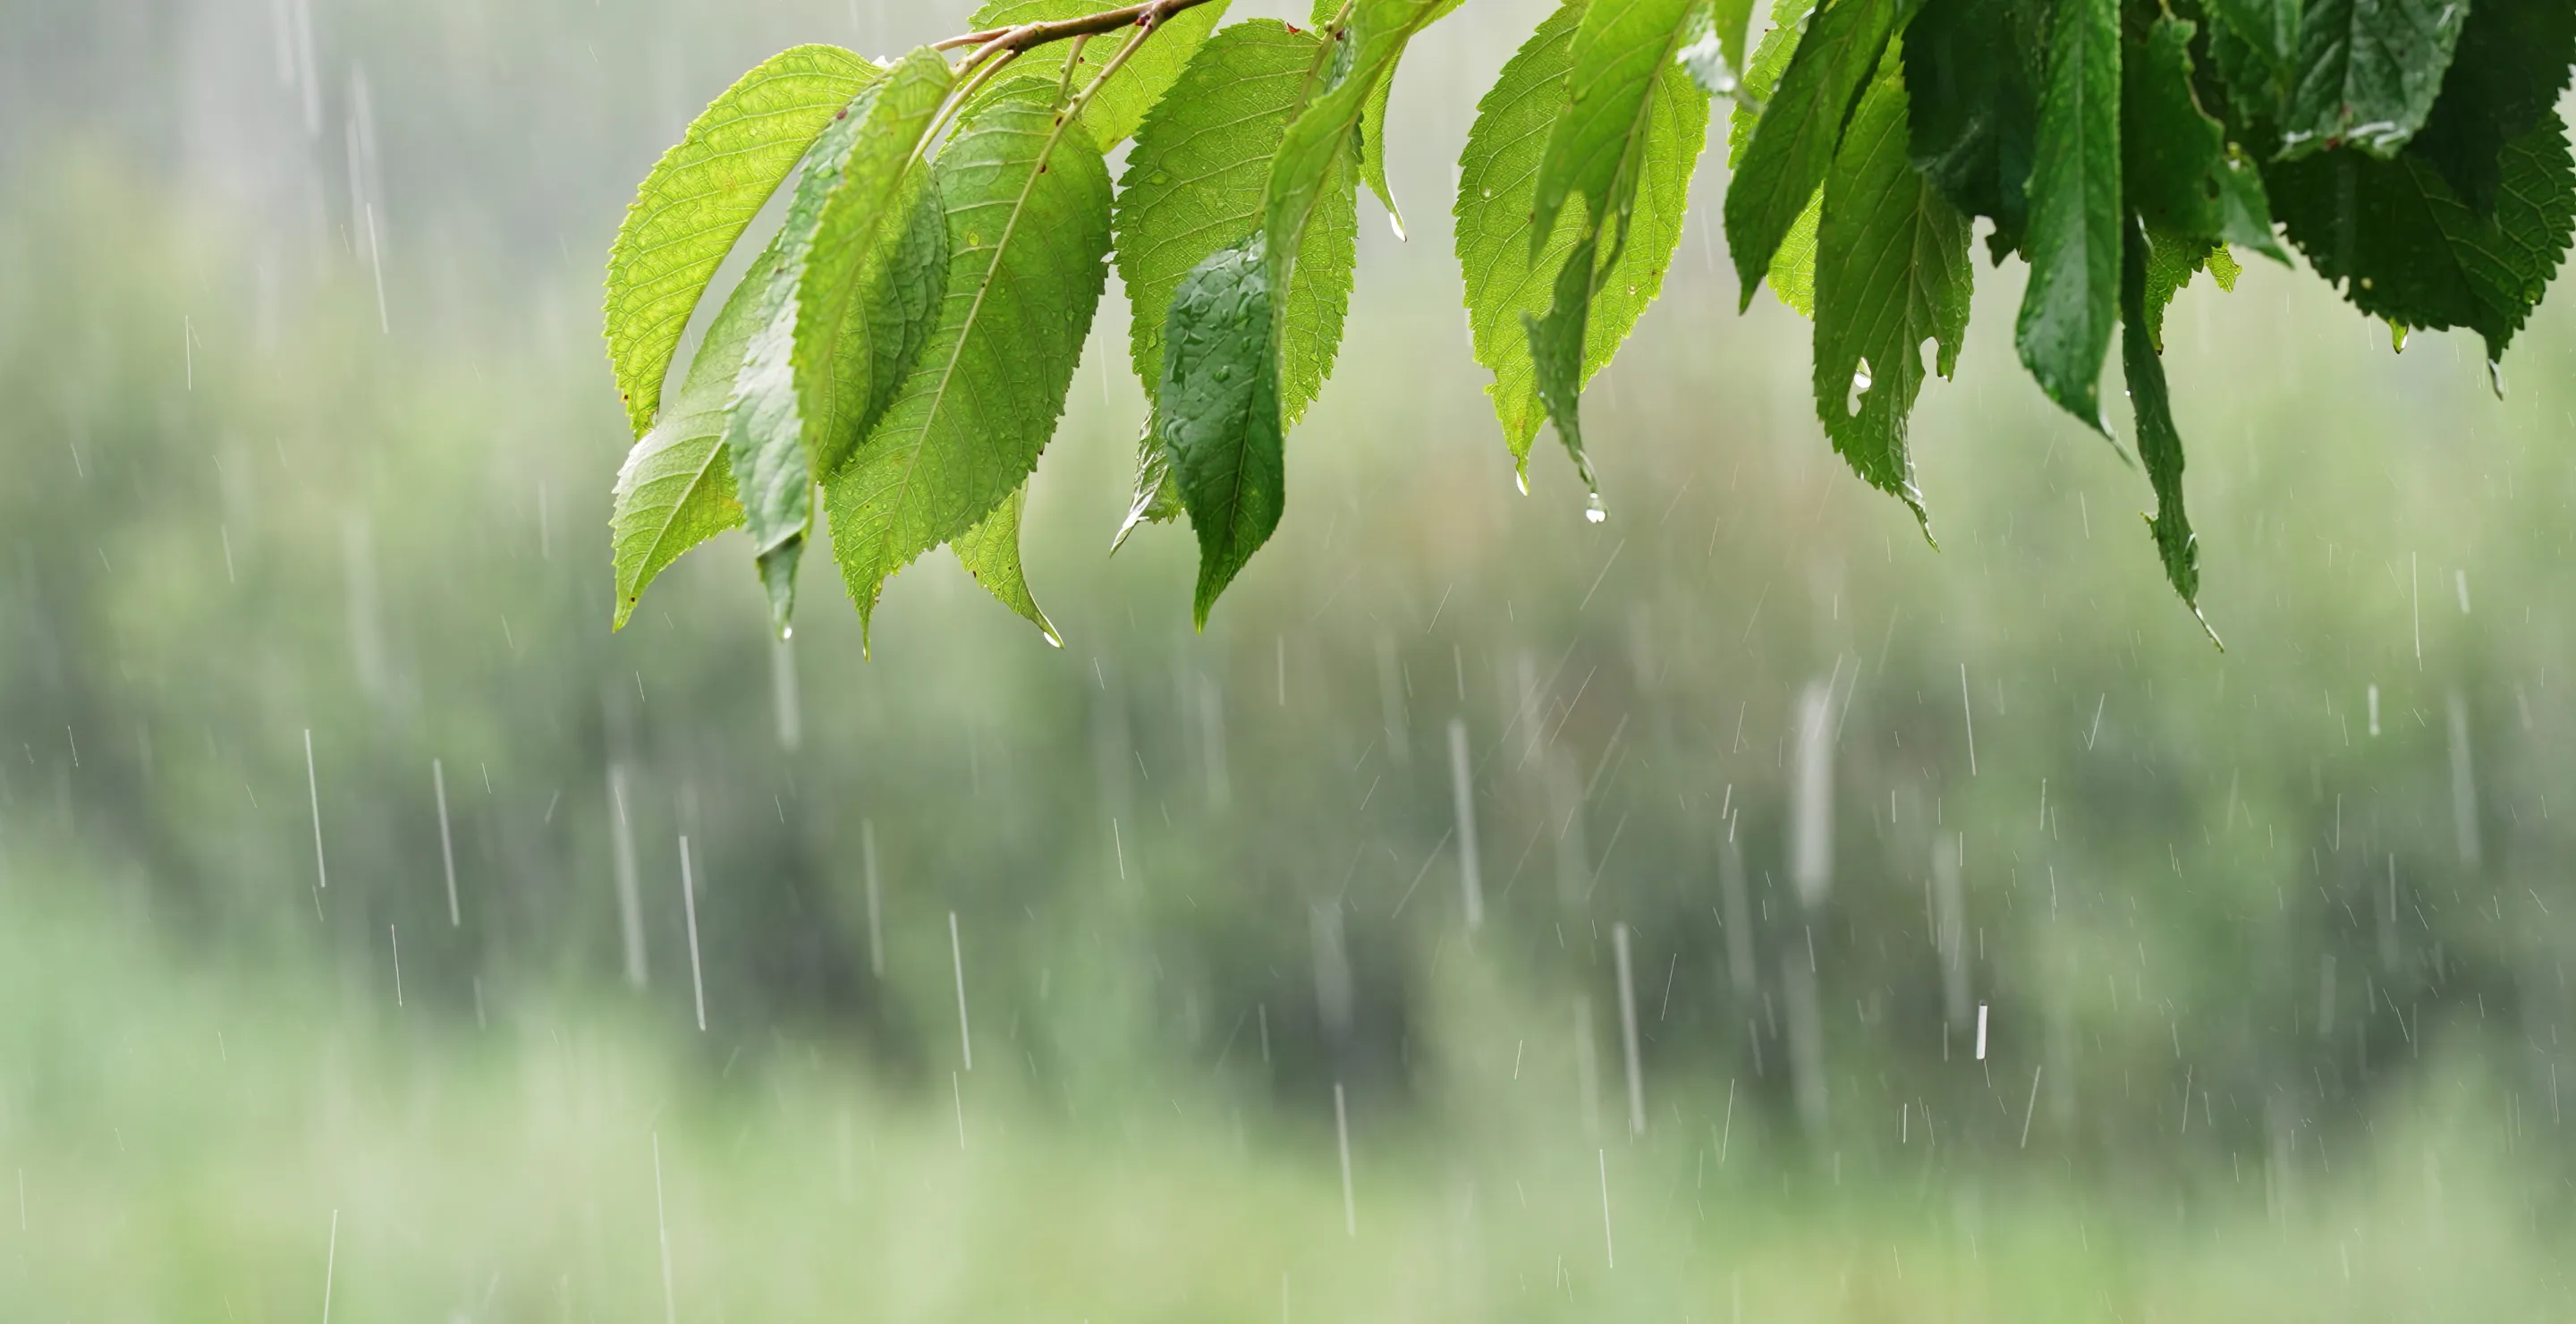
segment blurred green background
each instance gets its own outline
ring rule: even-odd
[[[2371,1320],[2568,1318],[2576,1225],[2571,992],[2576,309],[2562,291],[2513,350],[2499,401],[2470,343],[2420,335],[2403,354],[2311,277],[2255,263],[2235,293],[2190,289],[2168,332],[2217,651],[2157,573],[2143,476],[2040,399],[2005,335],[2020,275],[1986,269],[1959,378],[1928,390],[1916,437],[1940,551],[1834,458],[1809,414],[1805,325],[1766,296],[1740,318],[1709,206],[1694,214],[1663,299],[1588,400],[1610,518],[1597,526],[1552,444],[1520,497],[1466,346],[1445,196],[1475,98],[1544,6],[1487,0],[1439,26],[1403,69],[1393,165],[1410,243],[1363,203],[1362,278],[1336,379],[1292,441],[1288,518],[1201,637],[1188,629],[1189,536],[1151,528],[1111,559],[1139,411],[1115,285],[1030,501],[1030,578],[1068,642],[1055,651],[936,553],[891,585],[870,662],[838,594],[813,594],[791,649],[772,643],[740,539],[699,551],[612,635],[605,498],[627,439],[595,329],[600,258],[637,178],[705,100],[770,51],[812,39],[888,54],[965,27],[959,3],[267,0],[23,0],[0,12],[0,1039],[0,1319],[457,1320]],[[1451,731],[1462,732],[1483,925],[1469,930]]]

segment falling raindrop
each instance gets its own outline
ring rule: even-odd
[[[678,838],[684,896],[684,911],[688,940],[697,1028],[703,1033],[706,1029],[706,1024],[698,931],[695,915],[693,870],[688,836],[684,833]]]
[[[1588,493],[1585,517],[1588,523],[1599,524],[1605,522],[1607,518],[1606,507],[1600,494],[1596,489]]]

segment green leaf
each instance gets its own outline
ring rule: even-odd
[[[2555,104],[2566,87],[2576,55],[2576,5],[2563,0],[2479,0],[2471,8],[2432,112],[2409,148],[2431,163],[2481,217],[2494,211],[2501,178],[2501,156],[2505,144],[2527,133]]]
[[[2413,329],[2470,328],[2484,337],[2489,361],[2497,360],[2540,299],[2567,249],[2576,220],[2576,170],[2559,117],[2552,111],[2502,151],[2497,205],[2492,215],[2481,217],[2458,196],[2435,168],[2412,152],[2384,161],[2347,149],[2274,164],[2266,180],[2289,235],[2320,275],[2341,285],[2345,297],[2364,312]]]
[[[1294,291],[1308,229],[1327,208],[1327,199],[1351,188],[1349,154],[1371,98],[1391,73],[1413,35],[1453,7],[1449,0],[1352,0],[1349,24],[1337,35],[1336,67],[1348,63],[1339,81],[1321,80],[1289,125],[1273,157],[1265,194],[1263,225],[1268,271],[1264,289]],[[1286,353],[1288,299],[1271,299],[1274,352]]]
[[[1559,214],[1535,262],[1528,242],[1538,173],[1548,139],[1547,128],[1566,101],[1582,0],[1574,0],[1553,13],[1511,59],[1481,102],[1460,163],[1455,232],[1475,359],[1495,375],[1487,389],[1524,483],[1531,444],[1548,411],[1540,401],[1525,316],[1547,312],[1557,276],[1589,228],[1587,213],[1570,208]],[[1605,366],[1657,293],[1680,237],[1692,174],[1706,133],[1707,101],[1669,70],[1646,131],[1642,173],[1636,179],[1626,248],[1589,292],[1575,389]]]
[[[2257,169],[2231,152],[2221,123],[2203,111],[2192,88],[2193,62],[2188,48],[2196,29],[2191,22],[2168,17],[2156,21],[2123,69],[2123,188],[2130,208],[2155,230],[2245,245],[2285,263],[2288,259],[2273,233],[2269,207]]]
[[[1549,27],[1533,37],[1532,72],[1558,70],[1537,110],[1566,105],[1553,119],[1530,192],[1513,181],[1494,198],[1481,198],[1498,167],[1483,161],[1473,188],[1487,216],[1523,235],[1519,252],[1481,252],[1468,225],[1468,166],[1461,159],[1461,265],[1468,270],[1468,327],[1510,316],[1518,288],[1493,288],[1498,278],[1549,285],[1547,309],[1517,309],[1537,396],[1593,502],[1588,514],[1600,519],[1600,489],[1584,450],[1581,389],[1612,356],[1663,283],[1690,194],[1690,177],[1708,133],[1708,101],[1679,63],[1691,5],[1664,0],[1594,0],[1581,10],[1566,55],[1547,51],[1565,40]],[[1497,370],[1495,402],[1529,412],[1526,399],[1506,399],[1515,382]],[[1523,487],[1528,487],[1528,437],[1509,435]],[[1497,335],[1484,335],[1484,349],[1518,348]],[[1516,127],[1498,123],[1486,136],[1486,145]],[[1478,307],[1484,287],[1500,295]],[[1467,155],[1476,155],[1480,140],[1470,135]],[[1635,231],[1642,210],[1647,232]]]
[[[1145,523],[1164,523],[1180,517],[1185,511],[1172,482],[1170,458],[1149,414],[1139,433],[1130,508],[1113,537],[1111,553],[1118,551],[1136,528]]]
[[[1211,256],[1187,276],[1170,305],[1160,409],[1161,431],[1177,485],[1200,545],[1200,565],[1193,607],[1194,624],[1202,630],[1219,595],[1276,528],[1284,506],[1284,452],[1273,329],[1262,236]]]
[[[654,424],[670,362],[695,307],[734,243],[832,117],[880,76],[878,69],[850,52],[829,45],[805,45],[782,52],[749,71],[694,119],[681,142],[665,153],[642,183],[611,248],[606,285],[605,332],[616,379],[634,431],[639,436]]]
[[[2137,449],[2157,498],[2157,512],[2148,521],[2167,579],[2198,618],[2196,599],[2199,584],[2196,541],[2185,508],[2182,478],[2185,463],[2182,441],[2175,423],[2156,334],[2150,329],[2146,302],[2149,249],[2144,228],[2133,222],[2124,227],[2122,362],[2137,429]]]
[[[826,482],[826,500],[836,558],[864,623],[871,619],[884,581],[923,552],[972,529],[1027,478],[1059,417],[1105,282],[1110,186],[1101,153],[1079,122],[1059,121],[1053,110],[1054,85],[1025,82],[968,115],[936,160],[932,175],[946,215],[950,257],[940,321],[898,397],[851,461]]]
[[[2149,227],[2145,243],[2147,255],[2143,272],[2143,322],[2150,345],[2157,354],[2163,353],[2163,320],[2173,298],[2201,271],[2224,262],[2224,273],[2212,272],[2223,289],[2233,287],[2235,267],[2224,246],[2208,239],[2165,232]]]
[[[1170,89],[1199,46],[1210,37],[1231,0],[1213,0],[1170,16],[1138,49],[1113,79],[1093,93],[1082,114],[1083,124],[1104,152],[1134,134],[1149,111]],[[1118,6],[1112,0],[986,0],[970,21],[977,31],[1026,23],[1081,17]],[[1130,34],[1124,31],[1098,34],[1084,43],[1072,82],[1075,92],[1085,88],[1113,58]],[[1063,40],[1038,47],[1019,57],[1012,65],[1013,77],[1027,73],[1053,85],[1061,81],[1072,42]]]
[[[2020,248],[2029,222],[2028,184],[2036,147],[2045,12],[2029,0],[1928,0],[1904,33],[1913,161],[1959,212],[1995,221],[1989,247],[1997,259]]]
[[[2287,73],[2299,51],[2302,0],[2208,0],[2208,9],[2271,70]]]
[[[1406,237],[1406,230],[1386,172],[1384,147],[1387,139],[1386,116],[1394,81],[1395,64],[1391,66],[1366,103],[1359,131],[1359,175],[1388,213],[1396,236],[1400,241]],[[1464,0],[1441,0],[1422,26],[1426,26],[1458,8]]]
[[[1754,54],[1729,115],[1729,170],[1738,170],[1760,115],[1758,108],[1772,97],[1795,51],[1813,0],[1776,0],[1771,11],[1771,25]],[[1778,300],[1804,316],[1813,316],[1814,238],[1821,206],[1821,183],[1817,184],[1783,238],[1767,269],[1765,282]]]
[[[737,385],[727,448],[775,626],[784,635],[792,619],[795,575],[811,520],[813,487],[856,447],[864,427],[880,413],[929,322],[945,257],[934,217],[926,238],[912,219],[927,175],[913,166],[914,154],[952,84],[949,67],[936,53],[922,47],[852,103],[817,142],[787,212],[764,304],[765,325],[753,335]]]
[[[1969,259],[1970,223],[1911,162],[1908,100],[1899,47],[1893,45],[1854,113],[1826,181],[1818,244],[1814,385],[1818,412],[1836,449],[1867,482],[1904,500],[1930,532],[1907,443],[1909,417],[1925,378],[1921,347],[1928,338],[1937,345],[1935,372],[1951,376],[1969,319],[1974,270]],[[1857,411],[1849,403],[1858,385]]]
[[[1020,551],[1020,532],[1026,496],[1026,484],[1012,492],[975,526],[951,541],[951,548],[969,574],[1000,602],[1037,627],[1050,645],[1062,648],[1062,638],[1033,597],[1027,585]]]
[[[1748,307],[1774,256],[1830,169],[1848,112],[1888,43],[1896,0],[1836,0],[1817,13],[1795,50],[1749,137],[1724,202],[1725,231],[1741,286],[1740,307]]]
[[[1539,172],[1528,244],[1533,257],[1544,247],[1558,214],[1571,198],[1582,197],[1592,229],[1609,228],[1608,246],[1614,253],[1624,241],[1628,208],[1656,93],[1683,42],[1693,0],[1592,0],[1584,9],[1573,45],[1569,103],[1551,125]]]
[[[1118,269],[1131,306],[1130,359],[1150,404],[1161,386],[1165,314],[1183,279],[1204,260],[1262,230],[1270,163],[1295,113],[1321,78],[1330,48],[1322,37],[1258,18],[1224,28],[1201,49],[1168,97],[1149,114],[1123,173],[1113,212]],[[1345,164],[1340,185],[1327,190],[1308,228],[1286,307],[1280,387],[1284,426],[1293,426],[1320,391],[1338,351],[1356,260],[1356,201]],[[1166,490],[1169,473],[1149,418],[1140,449],[1136,497],[1115,541],[1121,543],[1139,521],[1166,521],[1182,513],[1177,496]]]
[[[2284,149],[2292,156],[2348,145],[2381,159],[2393,155],[2424,124],[2440,89],[2469,7],[2465,0],[2309,0],[2300,18],[2293,82],[2281,127]]]
[[[756,327],[777,250],[775,243],[758,257],[733,290],[698,347],[673,406],[635,443],[618,475],[613,493],[611,525],[616,592],[612,629],[622,629],[652,579],[690,549],[742,521],[732,473],[723,446],[735,378]]]
[[[2038,122],[2026,251],[2031,269],[2015,333],[2020,359],[2052,400],[2108,437],[2099,402],[2099,381],[2116,319],[2121,257],[2121,193],[2119,0],[2059,0],[2050,46],[2050,65]]]

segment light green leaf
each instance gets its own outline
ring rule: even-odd
[[[1215,29],[1231,0],[1213,0],[1172,15],[1152,34],[1111,80],[1092,95],[1081,116],[1085,127],[1104,152],[1135,133],[1151,107],[1161,99],[1199,47]],[[1081,17],[1119,6],[1112,0],[988,0],[970,20],[977,31],[1026,23]],[[1131,34],[1121,31],[1095,35],[1084,43],[1072,85],[1077,92],[1086,87],[1111,60]],[[1052,84],[1060,82],[1072,42],[1060,41],[1038,47],[1017,58],[1011,67],[1014,77],[1028,72]]]
[[[1745,65],[1744,43],[1753,0],[1698,0],[1678,59],[1701,88],[1713,96],[1733,96],[1741,87]]]
[[[1560,211],[1577,195],[1584,199],[1592,230],[1608,229],[1606,247],[1615,252],[1624,241],[1627,213],[1656,90],[1676,64],[1694,0],[1591,0],[1584,9],[1573,44],[1568,103],[1551,125],[1539,172],[1528,244],[1533,257],[1543,248]]]
[[[1529,450],[1547,410],[1540,401],[1525,316],[1544,314],[1552,305],[1554,281],[1590,225],[1585,211],[1569,208],[1560,213],[1534,262],[1529,254],[1535,191],[1549,125],[1565,103],[1582,0],[1574,0],[1553,13],[1511,59],[1483,99],[1460,160],[1455,232],[1475,359],[1495,375],[1487,390],[1525,485]],[[1696,155],[1706,136],[1707,101],[1669,70],[1653,103],[1641,173],[1635,181],[1627,247],[1589,293],[1576,388],[1605,366],[1657,293],[1680,237]]]
[[[1025,83],[968,115],[936,160],[933,176],[946,213],[951,256],[939,324],[897,399],[854,458],[826,482],[826,498],[836,559],[865,623],[871,619],[884,581],[923,552],[972,529],[1025,480],[1054,430],[1105,282],[1111,184],[1099,150],[1079,123],[1056,119],[1052,85]]]
[[[1174,477],[1200,546],[1200,565],[1193,607],[1194,624],[1203,630],[1215,600],[1276,528],[1284,508],[1284,452],[1273,327],[1261,235],[1211,256],[1190,273],[1171,302],[1166,334],[1165,376],[1160,392],[1160,428]]]
[[[2197,618],[2197,545],[2185,508],[2182,481],[2184,466],[2183,444],[2174,420],[2168,387],[2146,305],[2149,250],[2144,228],[2133,220],[2125,226],[2122,289],[2122,354],[2124,374],[2136,421],[2138,451],[2157,498],[2158,512],[2147,520],[2168,580]]]
[[[1892,46],[1853,114],[1826,182],[1818,236],[1817,299],[1813,368],[1816,405],[1834,447],[1867,482],[1904,500],[1930,533],[1907,442],[1910,414],[1924,381],[1923,341],[1934,340],[1938,375],[1950,377],[1969,321],[1973,271],[1969,258],[1970,223],[1911,162],[1908,99],[1898,48]],[[1848,403],[1858,386],[1858,409]]]
[[[1271,160],[1293,115],[1322,77],[1330,48],[1322,37],[1258,18],[1227,27],[1202,47],[1169,96],[1150,112],[1129,158],[1113,209],[1117,266],[1131,306],[1130,360],[1151,405],[1161,386],[1165,314],[1184,277],[1208,257],[1260,231]],[[1325,194],[1307,231],[1286,311],[1281,374],[1282,426],[1293,426],[1320,391],[1338,351],[1356,259],[1356,201],[1344,166],[1345,181]],[[1113,547],[1141,521],[1165,521],[1182,513],[1149,418],[1140,449],[1135,499]]]
[[[2202,270],[2223,261],[2225,274],[2212,273],[2222,288],[2232,288],[2235,266],[2224,245],[2206,239],[2161,231],[2149,226],[2145,241],[2146,256],[2142,279],[2142,322],[2150,345],[2159,356],[2163,351],[2163,321],[2172,299]]]
[[[734,381],[759,318],[768,277],[778,258],[775,243],[758,257],[733,290],[698,347],[675,402],[634,445],[618,475],[613,493],[611,527],[616,589],[612,628],[623,628],[651,580],[688,550],[742,521],[732,471],[723,447]]]
[[[2024,247],[2031,269],[2015,333],[2020,358],[2051,400],[2108,437],[2099,402],[2099,381],[2117,316],[2121,261],[2120,0],[2063,0],[2057,7],[2039,116],[2036,156],[2030,183],[2030,226]]]
[[[681,142],[666,152],[641,185],[611,248],[606,285],[605,332],[616,380],[636,435],[653,426],[670,362],[696,305],[736,240],[837,111],[880,76],[878,69],[850,52],[829,45],[805,45],[782,52],[749,71],[694,119]]]
[[[1142,524],[1168,522],[1186,513],[1171,480],[1171,463],[1150,413],[1139,432],[1130,508],[1113,537],[1111,552],[1119,551],[1133,531]]]
[[[1406,238],[1406,230],[1387,175],[1384,149],[1387,138],[1386,117],[1394,81],[1395,66],[1391,66],[1366,103],[1359,131],[1359,158],[1360,176],[1388,213],[1398,240]],[[1457,9],[1464,0],[1441,0],[1423,27]]]
[[[2285,153],[2294,156],[2347,144],[2382,159],[2392,156],[2425,124],[2441,86],[2470,6],[2462,0],[2309,0],[2299,18],[2293,82],[2281,129]]]
[[[1879,61],[1894,20],[1895,0],[1837,0],[1817,13],[1804,36],[1798,38],[1777,86],[1751,131],[1723,206],[1725,228],[1741,287],[1740,306],[1748,306],[1781,245],[1830,169],[1849,109]]]
[[[766,294],[764,326],[752,338],[736,390],[727,446],[775,627],[784,635],[792,617],[795,575],[811,519],[813,486],[856,447],[862,429],[881,411],[907,350],[917,351],[944,260],[935,223],[925,241],[903,242],[922,228],[909,224],[927,178],[912,159],[953,81],[945,60],[923,47],[859,97],[816,143],[780,231],[778,257]],[[888,343],[875,345],[880,320]]]
[[[1450,0],[1352,0],[1350,22],[1336,40],[1345,50],[1333,62],[1348,65],[1339,81],[1320,81],[1283,136],[1274,156],[1264,198],[1264,242],[1269,266],[1265,290],[1296,290],[1295,270],[1303,259],[1305,234],[1333,196],[1351,189],[1349,153],[1371,97],[1392,72],[1411,37],[1450,8]],[[1286,352],[1288,299],[1272,299],[1274,352]]]
[[[1049,644],[1061,648],[1063,639],[1036,602],[1027,585],[1020,550],[1020,533],[1026,495],[1025,483],[1009,495],[975,526],[951,541],[951,548],[969,574],[999,601],[1038,628]]]

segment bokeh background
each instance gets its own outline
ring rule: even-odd
[[[1709,205],[1693,215],[1663,299],[1588,397],[1608,521],[1545,440],[1522,497],[1468,353],[1445,211],[1473,101],[1543,6],[1482,0],[1420,43],[1395,92],[1394,174],[1411,241],[1364,201],[1361,283],[1334,383],[1291,442],[1288,518],[1201,636],[1189,630],[1190,538],[1155,527],[1111,558],[1139,412],[1115,283],[1030,501],[1030,578],[1067,639],[1056,651],[936,553],[891,585],[871,660],[824,573],[789,645],[774,644],[738,537],[696,552],[612,635],[605,497],[627,441],[596,328],[602,254],[638,178],[702,103],[771,51],[815,39],[887,55],[966,27],[964,1],[19,0],[0,11],[0,1316],[28,1320],[2386,1320],[2567,1318],[2570,1309],[2576,805],[2576,304],[2561,290],[2491,383],[2473,342],[2421,334],[2402,352],[2310,276],[2255,262],[2233,294],[2195,285],[2168,332],[2217,650],[2157,574],[2140,472],[2041,401],[2009,350],[2019,273],[1979,267],[1978,321],[1956,380],[1927,390],[1916,437],[1939,550],[1834,459],[1808,409],[1805,324],[1765,295],[1742,317]]]

